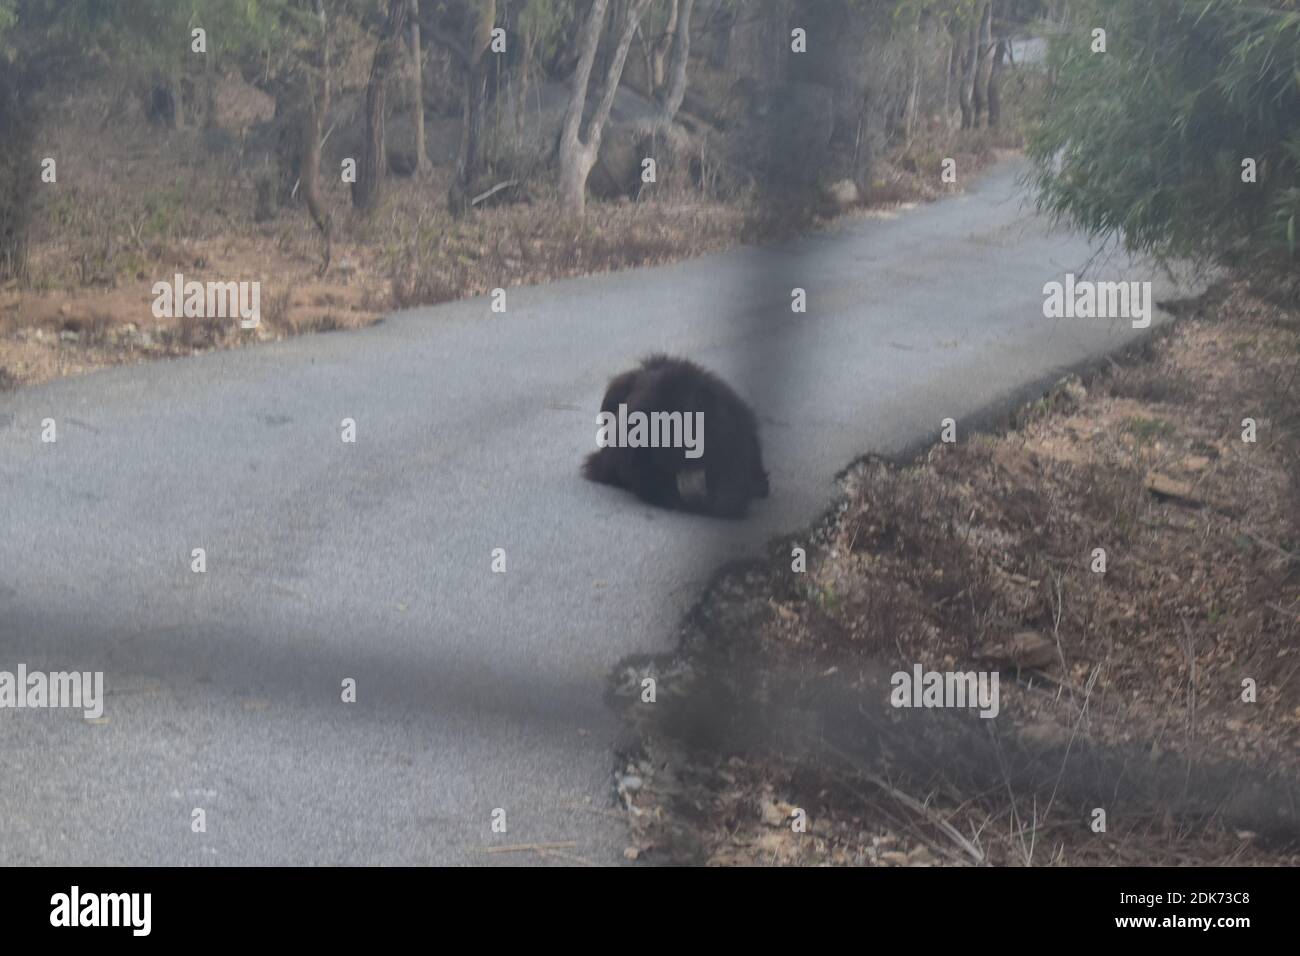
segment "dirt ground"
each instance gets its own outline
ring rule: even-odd
[[[629,662],[612,692],[642,736],[617,782],[638,837],[627,855],[649,861],[763,865],[1104,864],[1294,864],[1300,861],[1300,301],[1284,283],[1263,279],[1217,286],[1170,329],[1080,381],[1076,376],[1016,415],[1007,431],[937,445],[912,464],[865,460],[845,475],[843,499],[821,524],[798,538],[773,544],[769,562],[725,570],[696,611],[673,658]],[[927,670],[1000,672],[1000,712],[996,718],[889,707],[890,675],[919,663]],[[791,571],[794,546],[807,549],[807,572]],[[658,682],[655,704],[640,700],[645,676]],[[1255,441],[1242,440],[1247,417],[1255,421]]]

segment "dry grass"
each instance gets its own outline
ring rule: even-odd
[[[664,263],[723,249],[736,244],[748,215],[744,207],[702,202],[678,204],[651,202],[590,203],[585,221],[573,223],[560,214],[552,199],[489,210],[458,221],[436,207],[413,219],[408,208],[384,230],[395,238],[382,250],[381,268],[390,277],[394,304],[402,306],[430,304],[489,292],[493,289]]]
[[[237,135],[215,131],[167,131],[151,125],[129,107],[133,97],[125,90],[97,90],[60,101],[42,141],[59,160],[57,185],[44,186],[37,201],[29,280],[0,286],[0,363],[13,381],[26,385],[109,365],[243,346],[265,340],[372,324],[393,308],[443,302],[513,286],[668,262],[755,241],[791,236],[825,223],[802,204],[770,209],[743,190],[721,200],[666,186],[635,201],[589,202],[587,220],[576,224],[559,215],[553,189],[542,181],[529,182],[521,202],[481,209],[457,219],[445,209],[450,170],[439,167],[424,181],[391,177],[379,208],[366,217],[353,213],[346,184],[327,176],[321,185],[336,228],[331,269],[320,278],[321,241],[302,207],[285,208],[271,222],[255,222],[257,181],[266,175],[263,159]],[[151,286],[178,273],[188,280],[256,280],[262,284],[263,323],[255,334],[240,332],[237,323],[153,318]],[[937,128],[918,138],[910,150],[941,153],[944,139],[959,141],[963,176],[996,154],[992,146],[1014,133],[951,134]],[[873,203],[937,196],[924,169],[897,177],[887,161]]]
[[[775,550],[772,566],[724,577],[701,608],[679,658],[655,664],[683,685],[672,722],[630,707],[644,732],[651,779],[641,803],[668,821],[639,818],[643,841],[685,858],[723,863],[828,863],[888,865],[975,861],[939,824],[952,825],[990,863],[1295,863],[1300,857],[1300,827],[1291,815],[1300,768],[1300,438],[1295,410],[1300,384],[1300,311],[1270,303],[1240,283],[1209,296],[1200,316],[1180,322],[1161,342],[1087,383],[1069,382],[1021,413],[1017,430],[934,449],[912,466],[867,461],[850,475],[846,500],[829,521],[798,542],[809,549],[807,574],[789,571],[791,541]],[[988,722],[887,708],[883,676],[919,662],[928,670],[1001,670],[1001,714]],[[816,823],[805,840],[763,807],[772,804],[804,807]],[[1109,833],[1095,834],[1086,825],[1098,805],[1110,814]],[[1243,417],[1259,422],[1259,442],[1241,441]],[[1037,657],[1028,660],[1012,637],[1028,633]],[[1096,547],[1107,550],[1106,572],[1091,570]],[[1256,682],[1257,702],[1241,700],[1244,678]]]

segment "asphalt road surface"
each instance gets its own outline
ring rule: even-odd
[[[741,249],[674,265],[510,290],[504,316],[480,299],[402,313],[367,331],[310,336],[269,346],[116,369],[0,396],[0,669],[104,671],[107,701],[99,722],[68,710],[0,710],[0,862],[12,864],[489,864],[539,862],[536,854],[485,849],[557,840],[589,862],[620,863],[627,840],[611,788],[621,724],[601,700],[610,674],[627,654],[665,652],[706,576],[725,559],[754,555],[769,536],[807,525],[833,501],[836,473],[864,452],[894,454],[936,437],[945,416],[966,436],[976,415],[1138,336],[1126,320],[1044,319],[1042,284],[1085,267],[1095,250],[1081,236],[1051,229],[1028,210],[1013,162],[995,168],[962,196],[778,247]],[[655,349],[687,355],[720,372],[754,403],[760,417],[773,494],[739,524],[659,511],[578,477],[606,379]],[[1158,280],[1153,268],[1104,256],[1089,275]],[[807,290],[808,313],[791,312],[792,288]],[[357,443],[340,441],[341,419],[356,419]],[[42,419],[56,419],[57,443],[40,442]],[[207,573],[191,572],[191,549],[206,549]],[[341,701],[343,679],[356,679],[357,702]],[[492,573],[492,549],[505,549],[506,573]],[[506,833],[492,832],[493,809],[505,810]],[[207,832],[192,832],[194,809],[204,810]]]

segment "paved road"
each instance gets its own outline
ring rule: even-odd
[[[103,722],[91,723],[71,711],[0,710],[0,862],[95,864],[534,863],[532,854],[483,854],[492,845],[574,840],[573,854],[598,863],[621,862],[626,833],[612,806],[611,778],[621,726],[601,702],[606,678],[626,654],[666,651],[703,578],[723,559],[754,553],[769,535],[805,525],[833,499],[835,473],[863,451],[897,452],[1037,381],[1128,341],[1128,323],[1042,318],[1042,283],[1083,266],[1092,250],[1080,236],[1053,232],[1025,210],[1014,164],[999,166],[963,196],[777,248],[740,250],[670,266],[510,291],[507,315],[492,315],[483,299],[402,313],[369,330],[309,337],[260,348],[125,368],[0,396],[0,670],[104,670],[108,694]],[[578,479],[606,377],[659,348],[692,356],[731,378],[759,409],[774,495],[744,524],[653,511],[625,495]],[[1106,272],[1155,279],[1150,269],[1112,260]],[[791,314],[790,289],[808,290],[808,314]],[[44,417],[57,419],[57,444],[38,441]],[[206,548],[207,574],[190,572],[190,550]],[[357,420],[357,444],[340,441],[340,420]],[[491,550],[506,549],[507,573],[491,574]],[[357,680],[357,703],[339,701],[344,677]],[[492,809],[506,810],[507,834],[491,832]],[[191,833],[192,809],[205,810],[207,833]]]

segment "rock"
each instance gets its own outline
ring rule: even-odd
[[[938,862],[929,848],[923,845],[918,845],[908,853],[908,865],[915,866],[931,866]]]
[[[850,179],[845,178],[831,185],[826,191],[826,198],[833,204],[842,209],[849,209],[860,201],[860,193],[856,184]]]
[[[1001,668],[1023,668],[1040,669],[1048,667],[1058,662],[1058,656],[1055,644],[1036,631],[1024,630],[1014,634],[1004,642],[987,646],[977,651],[975,656]]]
[[[1009,641],[1013,663],[1018,667],[1039,668],[1050,666],[1058,661],[1058,652],[1054,643],[1034,630],[1017,632]]]
[[[591,194],[603,199],[635,199],[648,189],[652,194],[684,188],[688,185],[691,162],[697,153],[697,148],[689,136],[679,127],[652,118],[622,123],[611,123],[603,137],[599,157],[587,184]],[[655,183],[643,183],[643,161],[648,158],[655,159]]]
[[[61,342],[75,343],[79,341],[80,337],[80,333],[70,330],[64,330],[59,333],[59,338]]]
[[[1021,736],[1024,741],[1044,747],[1051,747],[1062,746],[1068,743],[1070,736],[1069,730],[1050,720],[1043,719],[1027,723],[1021,728]]]
[[[1155,471],[1149,471],[1146,476],[1144,483],[1146,490],[1160,498],[1174,499],[1197,506],[1203,503],[1195,494],[1191,483],[1175,479]]]
[[[762,821],[765,825],[775,827],[781,826],[785,821],[785,817],[776,803],[768,798],[762,798],[760,801],[760,813]]]
[[[272,97],[247,83],[239,75],[229,74],[217,78],[212,95],[213,111],[211,117],[212,124],[227,130],[237,131],[258,122],[268,121],[275,116],[275,102]]]

